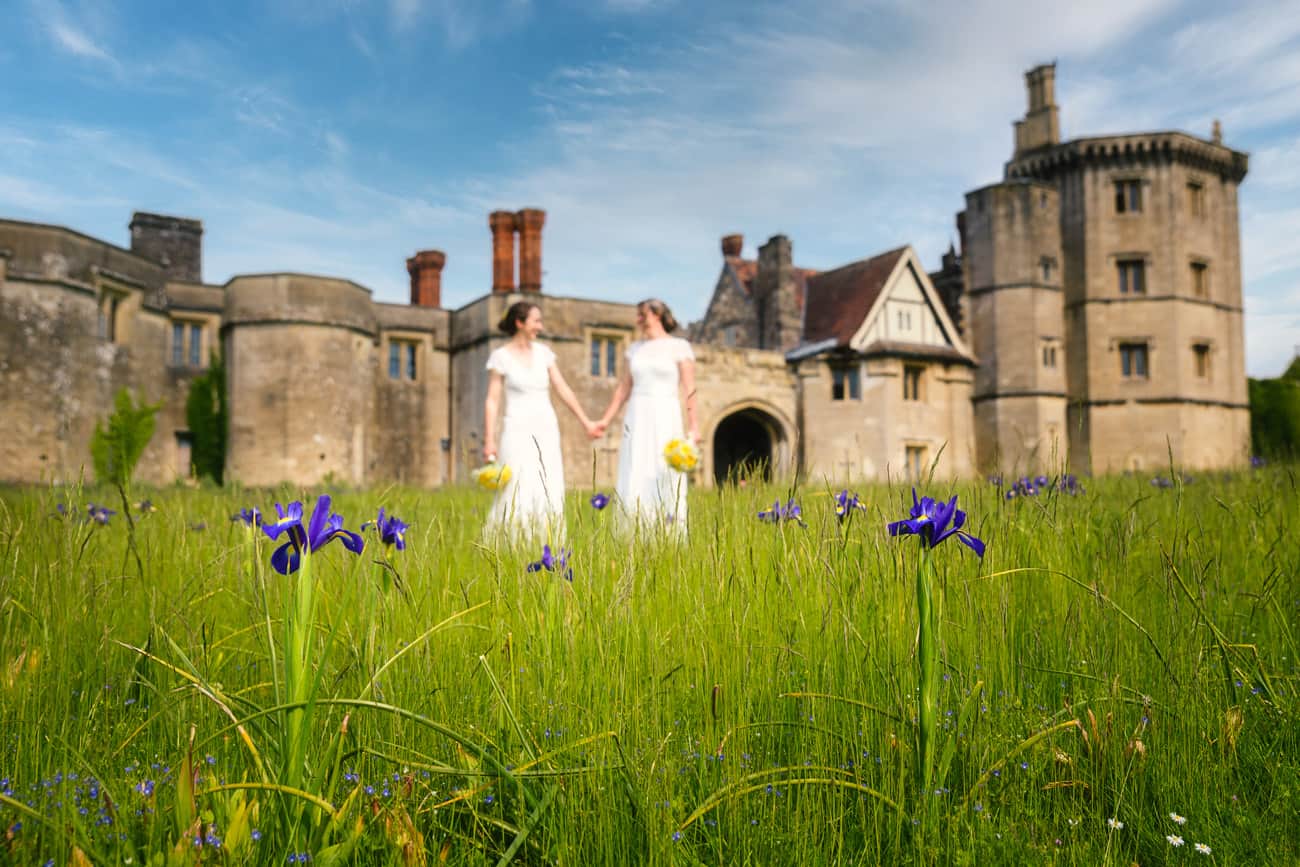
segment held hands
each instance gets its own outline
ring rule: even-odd
[[[604,434],[608,424],[602,419],[595,421],[587,420],[584,424],[585,428],[590,439],[595,440],[601,438]]]

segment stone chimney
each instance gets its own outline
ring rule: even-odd
[[[802,313],[796,293],[796,279],[792,256],[792,243],[785,235],[775,235],[759,249],[757,271],[754,286],[754,295],[757,317],[758,348],[787,351],[797,346],[801,338]]]
[[[516,223],[516,216],[513,212],[499,210],[491,213],[489,219],[493,242],[493,274],[492,293],[510,293],[515,291],[515,259],[514,254]]]
[[[161,265],[171,280],[197,283],[201,282],[202,223],[198,220],[144,212],[135,212],[129,227],[131,238],[130,250]]]
[[[1222,145],[1223,138],[1222,131],[1222,127],[1219,119],[1214,119],[1212,124],[1211,137],[1212,142],[1217,145]]]
[[[516,213],[516,224],[519,234],[519,288],[521,292],[540,292],[542,285],[542,231],[546,215],[544,210],[536,209],[523,209]]]
[[[722,237],[721,242],[721,247],[724,258],[738,258],[742,255],[743,245],[743,234],[730,234]]]
[[[434,250],[419,251],[405,262],[410,278],[410,305],[436,308],[440,307],[441,274],[446,258],[442,251]]]
[[[1025,74],[1028,102],[1028,109],[1024,120],[1015,122],[1015,156],[1043,147],[1058,144],[1060,140],[1058,107],[1055,102],[1054,91],[1055,63],[1034,67]]]

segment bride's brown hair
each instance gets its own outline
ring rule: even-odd
[[[505,334],[512,336],[516,334],[520,323],[526,320],[532,309],[539,308],[539,304],[529,301],[517,301],[509,307],[498,324],[498,329]]]
[[[654,298],[641,301],[637,306],[654,313],[660,319],[665,331],[670,334],[678,328],[678,323],[666,303],[659,299]]]

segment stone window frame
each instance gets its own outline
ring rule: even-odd
[[[587,374],[594,380],[617,380],[623,369],[625,356],[632,332],[628,330],[605,326],[585,328],[585,344],[588,353]],[[601,343],[597,351],[597,341]]]
[[[185,369],[200,370],[207,367],[207,358],[211,353],[203,353],[204,345],[210,343],[208,336],[208,322],[204,318],[180,315],[171,317],[169,321],[172,326],[168,356],[169,366],[175,369]],[[195,328],[198,328],[198,358],[195,362]],[[176,342],[176,330],[178,326],[182,329],[181,342]],[[178,348],[180,360],[177,360]]]
[[[1154,342],[1148,337],[1135,337],[1116,338],[1113,347],[1119,356],[1121,380],[1125,382],[1146,382],[1151,379],[1152,359],[1154,352]]]
[[[831,402],[862,401],[862,364],[855,362],[827,362],[830,370],[831,392]]]
[[[1061,342],[1059,338],[1046,336],[1040,338],[1040,355],[1042,366],[1047,369],[1057,369],[1061,346]]]
[[[1151,263],[1150,255],[1142,252],[1120,252],[1110,255],[1114,268],[1116,294],[1122,297],[1142,297],[1149,295],[1149,285],[1148,274]],[[1129,282],[1126,276],[1126,268],[1137,265],[1138,288],[1129,288]]]
[[[127,308],[136,292],[129,288],[101,275],[96,282],[97,292],[97,328],[96,335],[99,339],[115,345],[127,345],[130,341],[130,328]]]
[[[391,383],[403,383],[413,385],[421,382],[421,372],[423,365],[420,361],[422,350],[428,341],[427,335],[412,332],[393,331],[384,333],[383,350],[385,380]],[[396,376],[394,376],[394,362],[396,362]],[[398,354],[394,357],[394,347]]]
[[[1186,184],[1189,217],[1198,220],[1202,220],[1207,216],[1206,197],[1206,185],[1203,179],[1197,176],[1188,177]]]
[[[1193,297],[1207,300],[1211,297],[1212,285],[1212,278],[1211,263],[1207,257],[1193,255],[1189,260],[1189,269],[1191,281],[1191,293]]]
[[[1059,265],[1056,257],[1043,255],[1039,261],[1039,269],[1042,282],[1047,285],[1055,285],[1059,271]]]
[[[917,363],[904,363],[901,376],[903,401],[910,403],[920,403],[925,401],[926,383],[926,365]]]
[[[1139,174],[1119,173],[1111,176],[1110,181],[1114,196],[1113,202],[1114,208],[1113,213],[1117,216],[1126,217],[1144,214],[1147,195],[1145,189],[1149,183],[1145,177]],[[1134,207],[1133,192],[1136,192],[1136,207]]]
[[[1208,382],[1213,382],[1213,361],[1215,353],[1215,342],[1210,338],[1193,338],[1190,345],[1193,357],[1193,372],[1197,380]]]

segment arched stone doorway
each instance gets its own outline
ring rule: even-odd
[[[713,476],[715,483],[750,481],[770,481],[774,471],[782,470],[785,460],[785,434],[782,423],[769,413],[752,406],[739,409],[724,416],[717,425],[713,433],[712,454]]]

